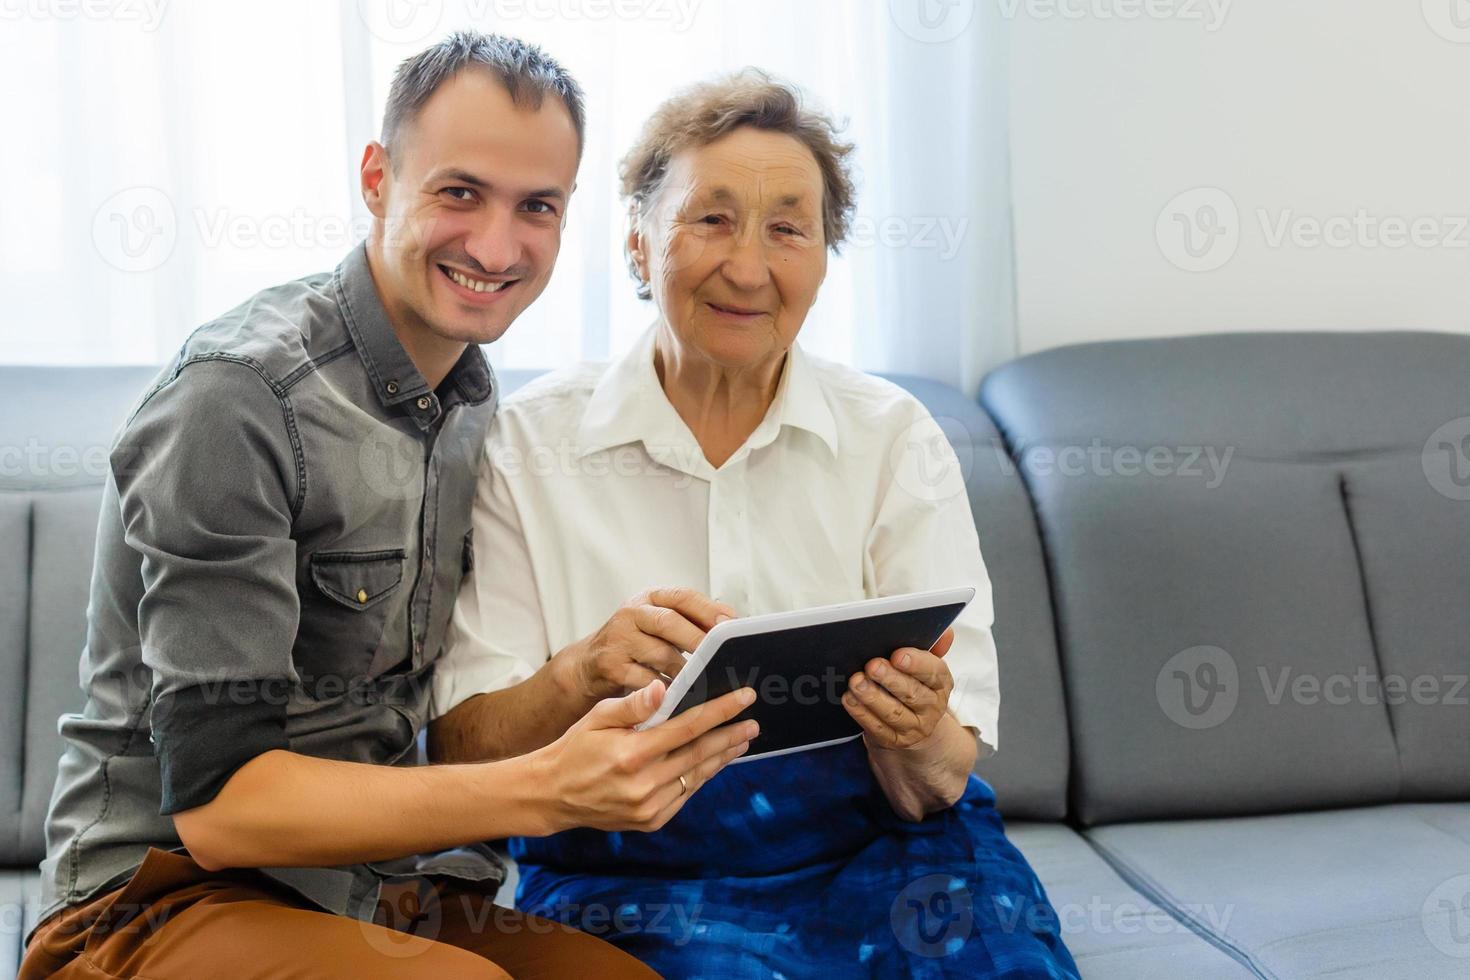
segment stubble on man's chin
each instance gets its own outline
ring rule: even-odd
[[[428,328],[435,336],[444,341],[467,344],[487,344],[495,342],[509,332],[515,320],[505,325],[493,324],[429,324]]]

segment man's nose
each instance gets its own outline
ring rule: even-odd
[[[520,263],[523,249],[518,237],[514,212],[503,208],[488,208],[480,217],[478,223],[465,243],[466,252],[489,274],[501,273],[514,268]]]

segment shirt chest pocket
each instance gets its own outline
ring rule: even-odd
[[[331,699],[366,679],[395,611],[402,605],[396,600],[402,587],[406,554],[401,548],[369,551],[324,551],[313,554],[309,561],[310,585],[301,591],[301,609],[297,637],[297,665],[306,691],[318,699]]]

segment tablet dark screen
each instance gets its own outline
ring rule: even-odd
[[[757,719],[761,730],[748,751],[749,755],[814,744],[857,734],[861,729],[840,703],[849,678],[874,657],[886,657],[901,647],[930,648],[965,607],[960,603],[939,606],[727,639],[676,708],[673,715],[740,687],[751,686],[757,693],[756,702],[738,717]]]

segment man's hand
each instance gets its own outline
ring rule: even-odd
[[[570,694],[589,703],[644,688],[657,679],[674,677],[685,663],[681,651],[693,651],[713,626],[724,618],[734,618],[736,611],[689,588],[650,589],[625,602],[599,630],[559,652],[552,661],[560,676],[562,687]]]
[[[943,659],[953,642],[954,630],[948,629],[929,652],[910,647],[897,650],[888,658],[875,658],[866,664],[864,671],[852,675],[842,701],[847,711],[859,724],[869,745],[885,749],[907,749],[922,745],[932,736],[946,713],[954,679]]]
[[[557,809],[550,831],[586,826],[609,831],[626,830],[653,831],[661,828],[706,781],[746,751],[759,729],[755,720],[726,724],[755,701],[753,688],[742,688],[687,711],[643,732],[632,730],[654,714],[667,692],[663,682],[656,680],[631,695],[602,701],[554,743],[536,752],[538,770],[551,788]]]

